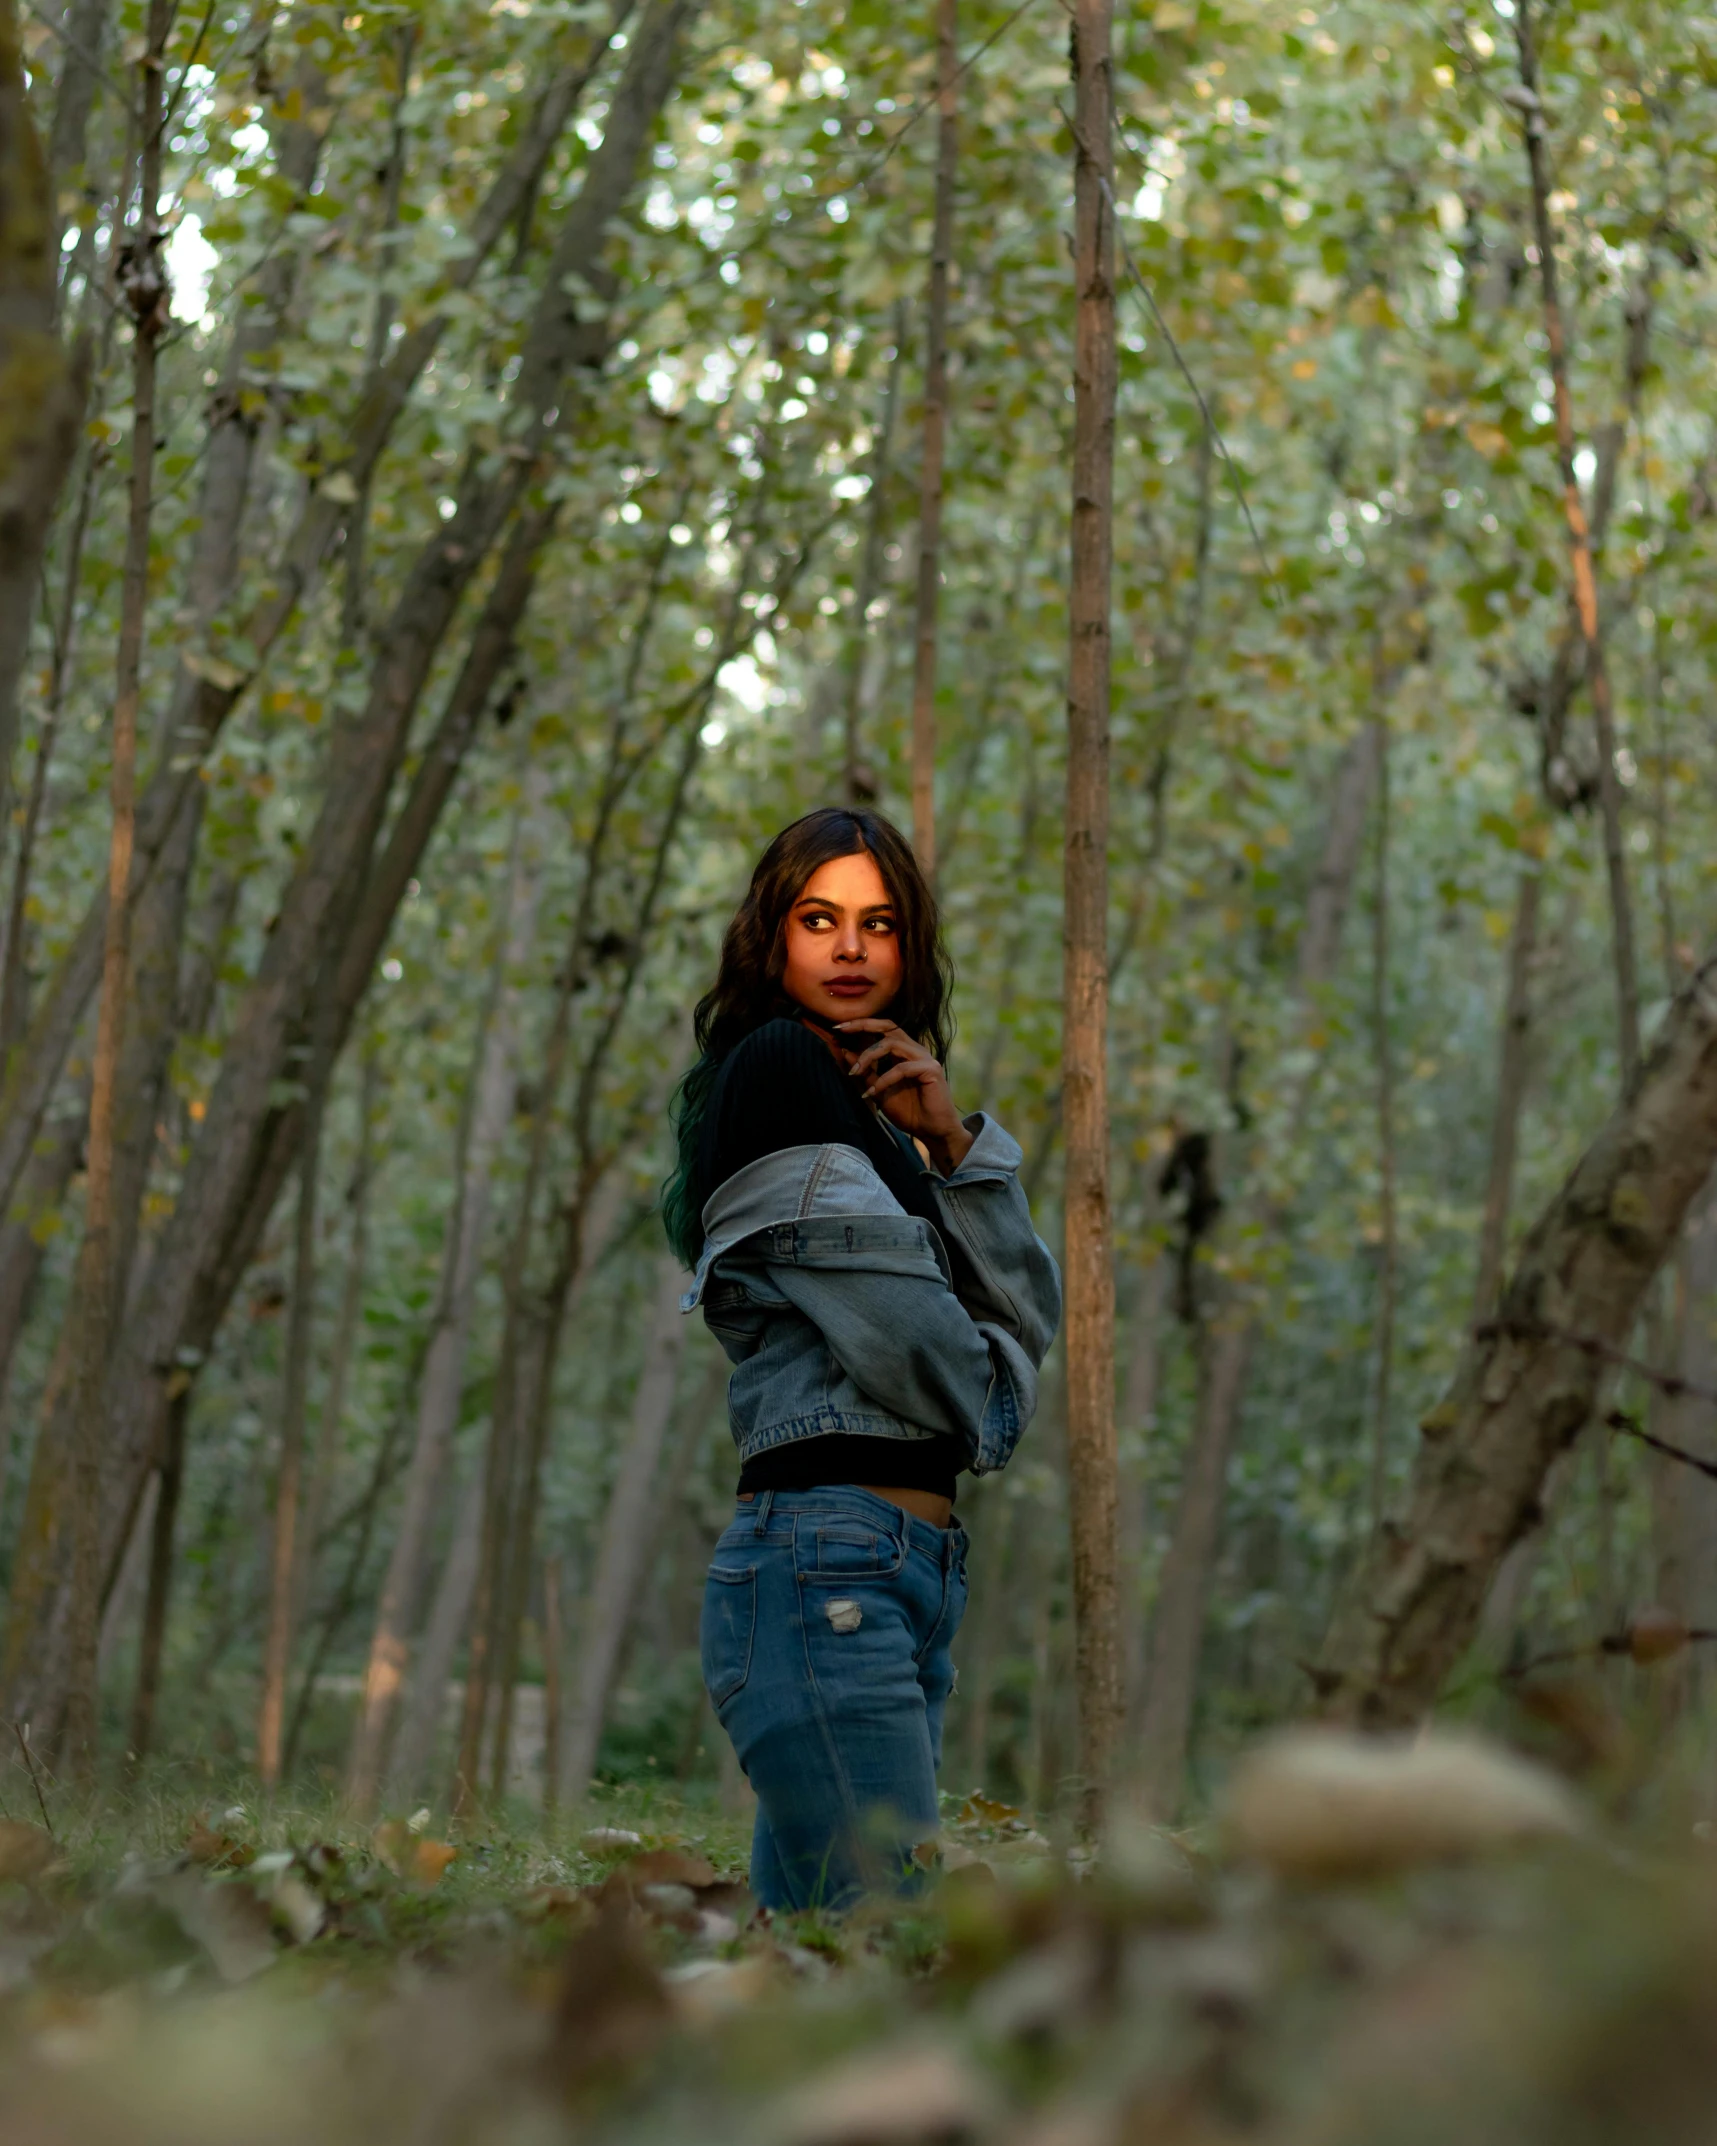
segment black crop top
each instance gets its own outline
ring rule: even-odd
[[[905,1211],[932,1222],[937,1218],[924,1178],[887,1125],[861,1099],[855,1083],[813,1029],[790,1017],[769,1020],[733,1048],[719,1070],[701,1129],[697,1174],[702,1199],[737,1171],[771,1153],[798,1146],[841,1144],[859,1148]],[[793,1441],[744,1463],[738,1487],[742,1493],[864,1483],[924,1490],[953,1498],[963,1457],[955,1439],[912,1440],[833,1433]]]

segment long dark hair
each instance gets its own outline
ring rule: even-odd
[[[824,807],[793,822],[773,839],[754,870],[748,891],[724,934],[716,980],[694,1010],[694,1036],[699,1054],[679,1085],[672,1108],[678,1164],[663,1190],[662,1213],[670,1245],[687,1266],[694,1266],[702,1247],[701,1209],[709,1188],[700,1184],[696,1160],[704,1117],[721,1063],[744,1037],[788,1007],[781,989],[787,916],[813,873],[835,859],[867,852],[876,862],[893,908],[901,958],[901,985],[887,1011],[897,1024],[945,1060],[951,1039],[951,964],[943,946],[936,899],[905,836],[883,815],[859,808]]]

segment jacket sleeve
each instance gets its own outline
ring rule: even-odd
[[[1033,1228],[1028,1202],[1017,1177],[1022,1153],[1014,1139],[992,1117],[980,1112],[965,1122],[976,1138],[959,1167],[946,1178],[926,1172],[943,1234],[953,1250],[959,1297],[974,1320],[999,1327],[1019,1344],[1034,1366],[1041,1365],[1059,1327],[1062,1306],[1061,1279],[1056,1262]]]
[[[925,1225],[905,1219],[902,1225],[924,1249],[916,1261],[895,1256],[882,1265],[854,1259],[838,1239],[839,1224],[800,1224],[792,1256],[768,1255],[762,1263],[768,1280],[791,1306],[820,1330],[831,1352],[856,1385],[904,1421],[960,1439],[973,1474],[1003,1466],[1037,1405],[1037,1367],[1017,1337],[993,1322],[974,1319],[955,1295],[931,1247]],[[826,1234],[835,1239],[824,1248],[817,1240]]]

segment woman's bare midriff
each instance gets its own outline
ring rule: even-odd
[[[943,1495],[914,1488],[900,1488],[864,1484],[854,1486],[883,1499],[936,1527],[945,1529],[951,1524],[954,1508],[952,1499]],[[751,1502],[755,1493],[739,1493],[740,1502]]]

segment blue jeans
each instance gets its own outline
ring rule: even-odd
[[[716,1547],[706,1587],[701,1629],[702,1670],[710,1698],[759,1799],[750,1869],[752,1890],[769,1909],[845,1908],[867,1890],[911,1891],[924,1878],[913,1852],[938,1831],[937,1777],[945,1704],[953,1685],[952,1643],[967,1604],[966,1534],[958,1525],[942,1530],[857,1487],[765,1493],[744,1504]]]

